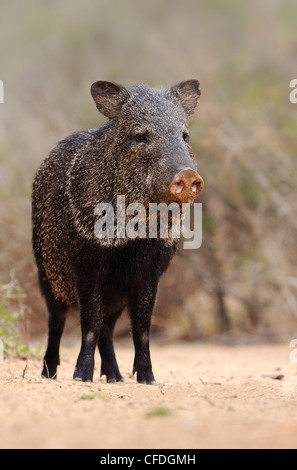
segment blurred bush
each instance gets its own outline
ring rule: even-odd
[[[103,120],[97,113],[89,93],[90,84],[98,79],[119,81],[126,85],[143,82],[153,86],[167,86],[186,78],[197,77],[201,83],[202,94],[198,115],[191,121],[191,133],[200,173],[206,181],[202,199],[203,205],[203,243],[199,250],[180,250],[161,283],[154,319],[154,329],[170,336],[190,339],[206,338],[229,331],[236,337],[248,336],[265,339],[292,338],[296,329],[297,300],[296,235],[296,186],[297,164],[296,154],[297,108],[289,102],[289,81],[296,76],[297,38],[296,34],[297,4],[292,0],[251,1],[219,0],[108,1],[87,0],[82,3],[77,0],[51,1],[26,0],[22,2],[2,0],[0,7],[0,33],[1,41],[0,70],[5,92],[5,103],[0,105],[1,238],[0,243],[0,281],[8,283],[11,268],[26,295],[24,302],[30,314],[32,335],[46,329],[45,306],[39,294],[31,247],[30,194],[34,172],[56,142],[73,131],[102,124]]]

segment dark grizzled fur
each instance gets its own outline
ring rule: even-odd
[[[90,88],[97,107],[110,120],[101,128],[78,132],[62,140],[44,161],[37,173],[33,184],[32,201],[33,247],[37,265],[41,290],[45,298],[49,314],[49,335],[42,376],[55,378],[59,359],[59,345],[65,322],[67,310],[71,304],[79,304],[82,334],[82,344],[74,374],[76,380],[93,381],[94,353],[97,344],[101,355],[101,374],[105,374],[109,382],[122,380],[115,357],[112,338],[115,321],[126,307],[131,318],[135,355],[133,373],[137,371],[137,381],[143,383],[154,383],[149,350],[149,332],[151,318],[160,277],[167,267],[176,249],[176,242],[172,239],[126,239],[100,240],[94,236],[95,215],[94,208],[100,202],[108,202],[116,206],[116,195],[125,195],[126,203],[139,202],[148,207],[149,202],[167,201],[169,185],[180,166],[196,169],[187,135],[186,117],[193,113],[200,95],[199,84],[195,79],[174,86],[169,90],[157,90],[141,85],[130,89],[108,82],[97,82]]]

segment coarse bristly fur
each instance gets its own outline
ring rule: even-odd
[[[123,380],[116,361],[112,339],[115,322],[126,307],[131,319],[135,353],[133,372],[137,372],[137,382],[155,384],[149,353],[149,330],[159,279],[167,267],[176,249],[176,239],[125,238],[99,239],[94,234],[96,219],[94,212],[96,205],[101,202],[116,205],[117,196],[124,195],[126,205],[135,202],[142,203],[146,209],[150,202],[169,202],[173,200],[168,188],[181,167],[196,170],[188,135],[187,117],[194,112],[200,95],[199,82],[195,80],[186,80],[166,90],[153,89],[144,85],[127,88],[111,82],[98,81],[91,86],[91,93],[99,111],[109,119],[103,127],[77,132],[60,141],[41,165],[33,182],[32,203],[33,247],[38,270],[40,286],[46,301],[49,314],[49,330],[48,345],[44,360],[43,377],[55,378],[59,362],[59,345],[64,326],[67,311],[70,305],[77,304],[80,310],[82,337],[82,343],[74,374],[75,380],[93,381],[94,353],[97,344],[101,355],[101,375],[105,374],[109,382]]]

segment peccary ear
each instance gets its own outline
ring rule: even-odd
[[[91,87],[91,93],[94,100],[97,108],[102,114],[110,119],[114,119],[119,113],[124,102],[129,98],[129,94],[128,90],[124,87],[118,84],[112,82],[104,81],[98,81],[93,83]]]
[[[198,100],[201,94],[200,85],[199,81],[195,79],[191,79],[189,80],[183,81],[175,85],[170,88],[170,95],[174,97],[179,100],[187,116],[193,114],[198,102]]]

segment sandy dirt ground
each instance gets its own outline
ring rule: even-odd
[[[54,381],[40,378],[41,360],[23,361],[19,359],[6,359],[0,365],[0,448],[38,448],[157,449],[272,448],[297,448],[297,365],[290,362],[289,355],[291,351],[288,345],[229,346],[195,343],[152,343],[151,350],[155,376],[158,384],[153,386],[139,384],[130,375],[133,359],[133,350],[131,342],[120,340],[115,343],[117,359],[126,383],[107,384],[104,377],[100,378],[100,358],[96,356],[96,367],[93,383],[77,383],[71,379],[79,348],[78,340],[61,346],[61,365],[58,370],[58,379]],[[281,381],[270,377],[279,374],[284,376]]]

